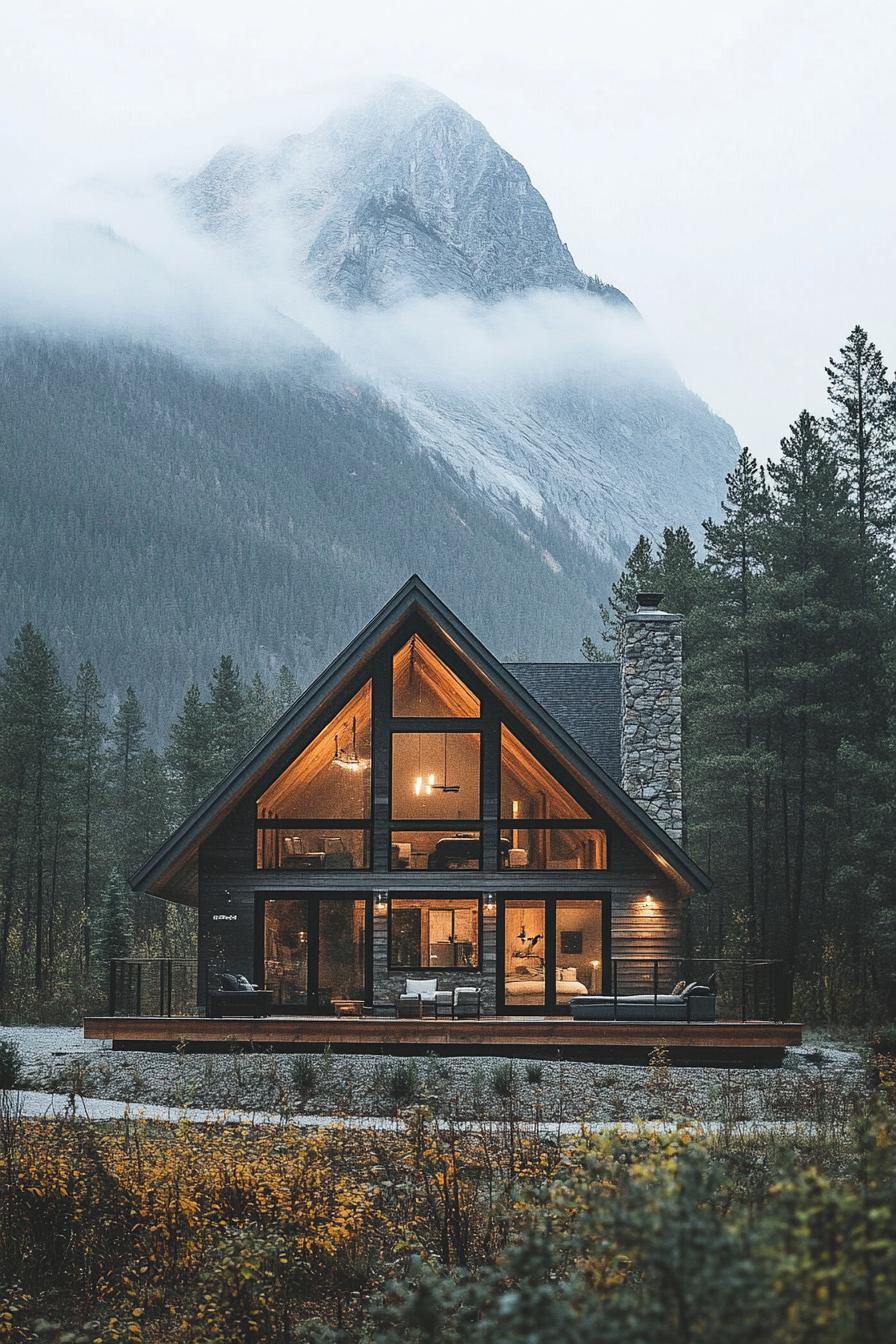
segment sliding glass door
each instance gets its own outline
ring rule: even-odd
[[[275,1006],[281,1010],[327,1012],[335,999],[366,1000],[369,986],[369,899],[311,897],[266,898],[261,901],[262,933],[262,954],[258,981],[273,992]]]
[[[608,926],[609,902],[597,897],[545,896],[505,898],[498,922],[498,1009],[507,1013],[567,1012],[572,999],[581,995],[602,992],[609,938]]]

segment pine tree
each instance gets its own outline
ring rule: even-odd
[[[785,916],[782,946],[791,982],[802,957],[807,894],[817,903],[827,900],[833,857],[831,845],[836,819],[838,749],[851,712],[852,691],[862,653],[852,640],[852,610],[860,603],[861,569],[859,537],[846,483],[834,450],[822,434],[819,421],[804,411],[781,444],[781,459],[768,465],[774,491],[768,536],[770,584],[769,622],[774,658],[770,680],[770,707],[778,724],[778,777]]]
[[[697,562],[696,547],[687,528],[683,526],[677,528],[665,527],[653,569],[647,572],[663,593],[663,604],[666,610],[688,615],[698,599],[700,572]]]
[[[299,697],[301,690],[299,683],[291,670],[286,664],[281,664],[276,681],[272,689],[272,698],[274,709],[274,721],[289,709]]]
[[[770,787],[765,753],[766,719],[755,703],[765,678],[763,588],[770,498],[764,475],[747,447],[742,449],[733,472],[726,477],[727,495],[722,504],[722,522],[707,521],[704,526],[706,556],[700,589],[701,601],[687,623],[685,704],[688,717],[687,770],[689,796],[708,831],[699,838],[708,849],[711,835],[725,836],[725,859],[716,896],[715,946],[720,953],[725,939],[726,894],[738,898],[743,874],[745,903],[745,950],[753,954],[764,939],[770,896],[770,847],[766,829],[760,877],[756,841],[757,785],[765,805]],[[757,886],[762,890],[757,913]]]
[[[831,410],[826,426],[848,480],[856,509],[856,518],[863,555],[863,582],[867,585],[874,544],[892,539],[896,522],[896,402],[880,352],[860,326],[855,326],[839,353],[839,358],[832,358],[827,366],[828,392]]]
[[[91,909],[93,901],[96,815],[101,805],[97,796],[101,781],[101,755],[107,734],[102,716],[104,694],[93,663],[85,662],[79,667],[74,694],[74,745],[77,786],[83,830],[82,901],[83,923],[82,952],[84,977],[89,976],[91,964]]]
[[[209,706],[203,703],[199,687],[194,683],[187,690],[180,714],[171,728],[167,757],[172,776],[172,807],[177,820],[181,820],[191,812],[212,787],[214,781],[210,766],[212,751],[212,727]]]
[[[216,780],[222,778],[247,751],[252,742],[252,725],[239,669],[230,655],[223,655],[213,673],[210,684],[209,716],[211,728],[212,758],[211,767]]]
[[[97,960],[103,965],[113,959],[127,958],[131,955],[133,934],[132,897],[129,887],[117,869],[112,869],[101,895],[94,942]]]
[[[3,908],[0,923],[0,1003],[6,1002],[9,986],[9,953],[14,920],[17,914],[20,922],[18,944],[22,958],[33,945],[33,985],[39,993],[44,983],[44,938],[47,820],[53,796],[60,793],[69,737],[68,695],[60,677],[56,656],[30,623],[21,629],[0,673],[0,802],[2,806],[3,862]]]
[[[250,743],[254,743],[260,739],[277,717],[273,693],[266,685],[260,674],[256,671],[245,694],[245,711],[247,726],[247,735]]]
[[[132,767],[133,761],[145,745],[146,723],[142,708],[133,687],[128,686],[126,694],[113,719],[110,735],[111,750],[109,760],[109,769],[112,795],[120,807],[127,809],[130,803]]]
[[[613,584],[607,604],[599,607],[604,626],[603,639],[610,648],[618,649],[620,645],[621,629],[624,614],[637,608],[637,592],[652,590],[657,581],[658,569],[650,539],[642,534],[633,549],[617,581]]]

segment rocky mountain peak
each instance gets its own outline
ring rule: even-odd
[[[557,232],[550,210],[522,165],[496,143],[484,126],[456,103],[426,86],[403,81],[385,86],[351,108],[332,114],[312,133],[289,136],[270,153],[253,153],[234,146],[224,150],[177,190],[182,201],[201,226],[245,250],[257,266],[285,258],[293,270],[312,280],[324,297],[344,303],[388,305],[410,297],[454,293],[485,301],[534,288],[589,289],[610,300],[625,301],[619,292],[591,281],[579,271]]]

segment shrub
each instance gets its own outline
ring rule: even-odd
[[[419,1100],[421,1092],[420,1069],[415,1059],[411,1058],[406,1060],[395,1059],[379,1067],[375,1072],[374,1081],[374,1089],[394,1115]]]
[[[891,1024],[879,1028],[872,1039],[872,1048],[875,1054],[882,1055],[896,1055],[896,1024]]]
[[[498,1062],[491,1067],[489,1074],[489,1083],[492,1091],[499,1100],[509,1102],[514,1096],[516,1083],[512,1060]]]
[[[527,1083],[533,1087],[537,1087],[541,1086],[544,1080],[544,1071],[543,1066],[540,1062],[534,1061],[528,1061],[525,1067],[525,1074]]]
[[[20,1051],[13,1041],[3,1040],[0,1043],[0,1088],[9,1089],[16,1088],[21,1080],[22,1064]]]
[[[311,1055],[297,1055],[290,1061],[289,1070],[291,1081],[298,1097],[300,1106],[304,1108],[317,1090],[320,1080],[320,1069],[318,1063]]]

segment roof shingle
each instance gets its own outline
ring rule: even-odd
[[[544,708],[614,780],[619,781],[621,776],[620,749],[620,723],[621,707],[620,666],[618,662],[592,663],[582,661],[578,663],[508,663],[504,666]]]

